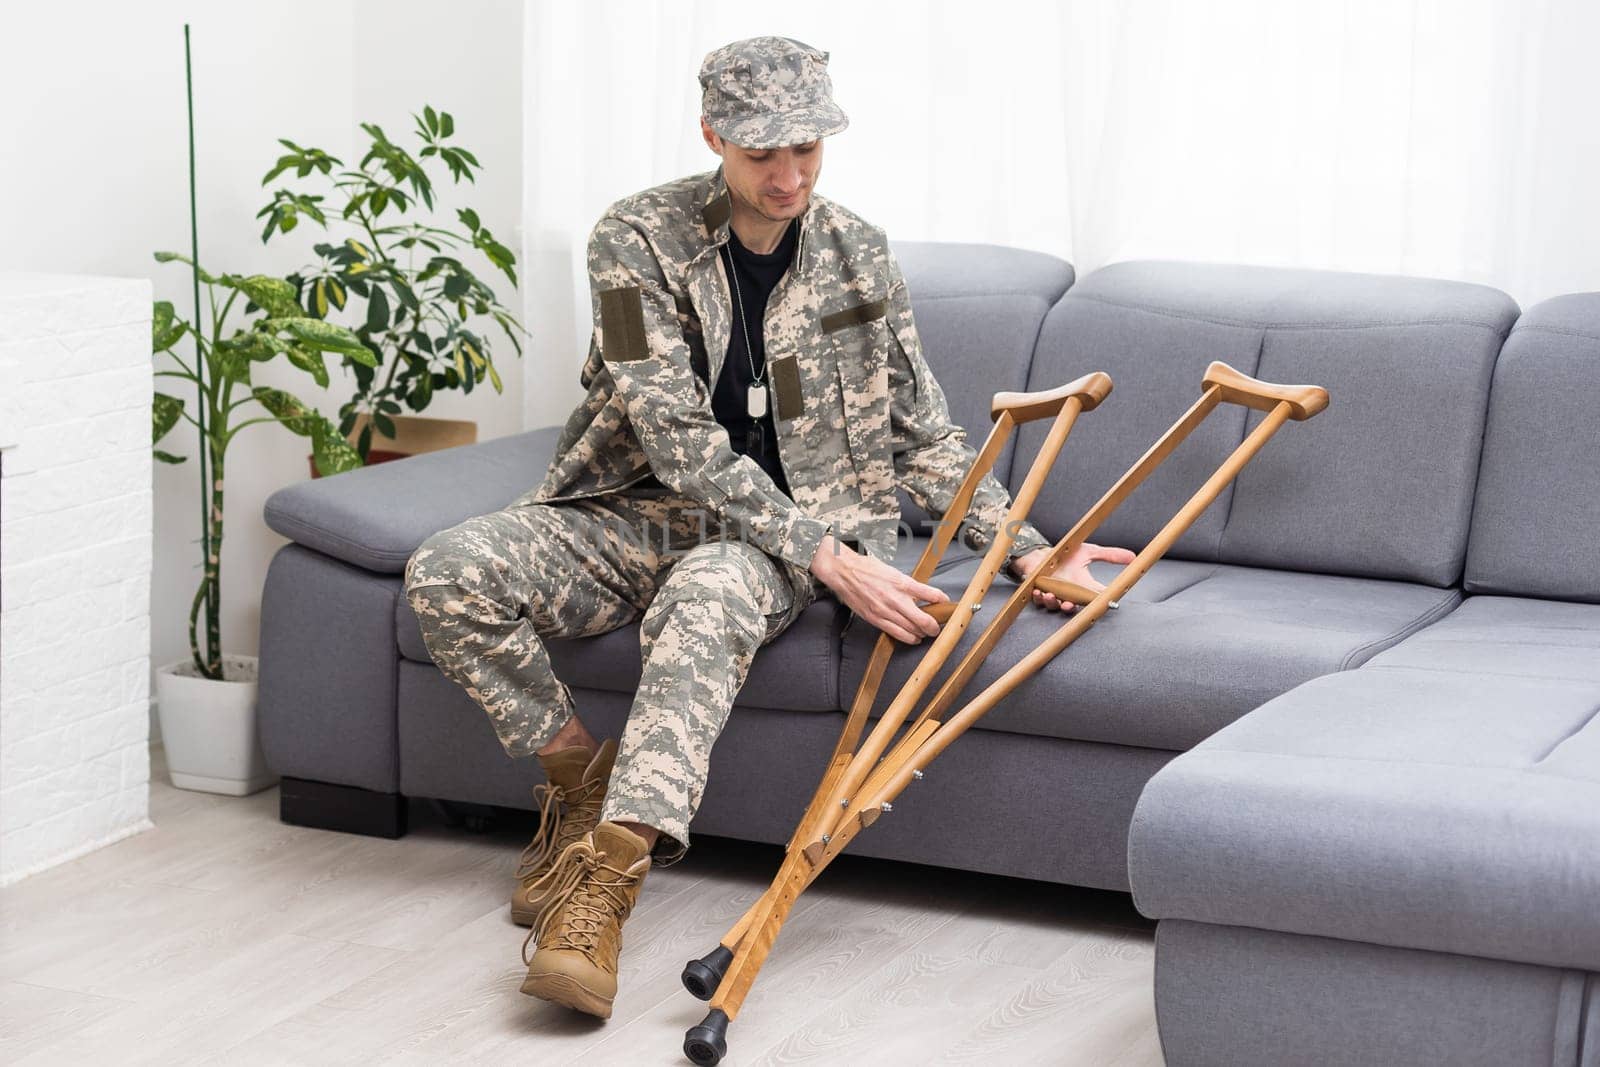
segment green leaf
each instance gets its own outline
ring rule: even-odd
[[[312,429],[313,452],[317,469],[324,477],[364,466],[360,454],[327,418],[318,415]]]
[[[186,326],[182,320],[177,319],[175,309],[170,301],[156,301],[153,306],[152,327],[152,354],[159,353],[169,349],[185,334]]]
[[[160,450],[153,450],[153,457],[159,461],[170,464],[177,464],[185,462],[187,457],[179,456]]]
[[[213,365],[224,378],[250,385],[250,364],[252,360],[251,351],[261,342],[254,340],[255,335],[251,333],[241,333],[232,338],[222,339],[213,349]]]
[[[310,373],[317,384],[323,388],[327,388],[331,382],[322,352],[300,345],[284,345],[284,354],[291,364]]]
[[[419,307],[418,299],[410,285],[397,277],[394,282],[395,289],[402,306],[415,310]]]
[[[380,412],[372,414],[372,422],[382,434],[392,439],[394,438],[396,430],[393,420],[387,415]]]
[[[469,208],[458,209],[458,216],[465,225],[471,230],[475,232],[479,229],[481,225],[479,217],[475,211]]]
[[[447,138],[453,134],[454,126],[454,121],[452,116],[448,112],[440,114],[440,135]]]
[[[506,247],[498,242],[487,229],[480,229],[474,235],[474,245],[480,249],[491,262],[505,273],[513,285],[517,284],[514,267],[515,255]]]
[[[436,135],[438,134],[440,126],[437,114],[431,106],[425,106],[424,115],[428,130]]]
[[[491,382],[497,393],[503,393],[503,385],[500,377],[494,365],[491,362],[487,367],[489,377]]]
[[[160,441],[178,421],[184,408],[184,403],[181,399],[155,391],[153,396],[152,417],[152,445]]]
[[[367,308],[366,328],[369,333],[377,334],[387,329],[389,324],[390,312],[388,301],[385,290],[378,286],[374,286]]]
[[[300,310],[297,303],[295,287],[283,279],[259,274],[236,279],[234,287],[241,291],[270,316],[291,317],[297,316]]]
[[[269,361],[282,351],[284,346],[276,337],[258,330],[238,331],[232,338],[221,343],[250,361],[259,362]]]
[[[413,411],[420,411],[426,408],[431,401],[433,389],[433,375],[429,373],[423,373],[418,376],[417,381],[412,392],[408,395],[407,400]]]
[[[253,387],[250,394],[275,417],[283,421],[283,425],[292,432],[302,436],[312,436],[318,420],[326,422],[323,417],[308,409],[290,394],[277,389],[265,387]]]
[[[154,258],[159,262],[169,262],[176,261],[195,266],[194,261],[188,257],[178,253],[165,251],[154,252]],[[217,279],[201,268],[195,267],[198,277],[208,284],[217,284]]]
[[[337,352],[349,355],[357,362],[375,366],[376,358],[357,335],[343,326],[320,320],[296,318],[268,320],[267,325],[271,328],[284,331],[317,350]]]

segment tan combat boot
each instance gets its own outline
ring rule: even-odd
[[[590,759],[588,750],[580,746],[571,746],[537,757],[549,781],[533,788],[535,801],[540,805],[541,817],[539,830],[521,854],[516,874],[517,884],[511,898],[511,913],[514,924],[532,926],[542,904],[541,895],[531,895],[530,890],[552,867],[563,851],[573,843],[586,837],[597,825],[605,792],[617,752],[616,739],[606,739]]]
[[[615,823],[601,822],[590,836],[568,847],[539,886],[547,894],[545,907],[523,944],[523,959],[529,968],[521,992],[603,1018],[609,1018],[617,988],[617,968],[622,926],[634,907],[643,880],[652,862],[644,838]],[[536,951],[529,957],[528,944],[536,939]]]

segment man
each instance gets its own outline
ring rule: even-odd
[[[718,48],[701,65],[702,135],[721,163],[717,170],[649,189],[611,205],[594,229],[587,248],[595,330],[581,378],[588,395],[568,419],[543,484],[501,510],[429,537],[407,563],[406,588],[434,661],[484,707],[509,756],[537,755],[549,781],[537,789],[545,819],[519,864],[512,918],[531,925],[524,992],[605,1018],[612,1009],[621,929],[649,869],[681,858],[703,788],[709,755],[758,647],[774,639],[823,591],[900,641],[914,643],[940,628],[918,604],[949,598],[890,566],[899,527],[898,486],[935,516],[945,513],[973,457],[922,354],[905,283],[881,230],[814,192],[826,138],[849,123],[832,98],[825,53],[788,38],[759,37]],[[569,690],[552,672],[542,639],[604,633],[642,616],[643,671],[621,742],[597,742],[576,716]],[[969,547],[986,549],[1010,505],[1004,488],[987,477],[960,532]],[[1008,558],[1015,577],[1040,566],[1051,542],[1023,523]],[[1131,560],[1130,552],[1085,546],[1057,572],[1094,589],[1090,559]],[[1070,611],[1043,593],[1038,602]]]

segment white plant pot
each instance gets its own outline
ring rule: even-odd
[[[241,797],[269,787],[279,780],[266,766],[258,737],[256,719],[258,657],[223,654],[223,680],[200,677],[191,656],[162,666],[156,670],[157,713],[171,781],[174,787]]]

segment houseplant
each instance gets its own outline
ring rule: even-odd
[[[265,219],[262,242],[291,233],[306,219],[334,238],[313,243],[315,262],[289,277],[304,313],[320,321],[342,313],[372,360],[344,352],[357,392],[339,409],[339,433],[351,436],[364,463],[475,440],[475,424],[401,416],[402,406],[418,413],[426,409],[437,391],[460,388],[465,394],[486,379],[497,392],[504,390],[483,322],[499,327],[520,357],[522,326],[461,256],[474,249],[516,286],[515,254],[493,236],[473,208],[457,208],[454,224],[435,219],[437,170],[447,168],[453,183],[472,182],[481,166],[474,153],[454,142],[455,122],[451,115],[428,106],[415,115],[417,151],[394,142],[376,123],[360,123],[370,145],[353,169],[321,149],[279,139],[286,151],[262,179],[263,187],[290,173],[295,184],[306,178],[323,193],[282,185],[256,216]]]
[[[157,446],[181,420],[195,425],[202,464],[202,521],[203,575],[189,609],[190,658],[157,667],[158,715],[172,781],[181,787],[243,795],[273,784],[255,739],[254,698],[255,656],[222,654],[220,636],[220,563],[224,524],[225,459],[228,447],[239,432],[251,425],[274,422],[311,439],[316,465],[325,474],[362,466],[360,457],[331,421],[286,391],[251,383],[252,365],[281,358],[309,374],[321,387],[329,384],[325,355],[335,353],[367,361],[373,356],[349,329],[304,315],[295,299],[294,287],[283,279],[260,275],[210,274],[189,257],[158,251],[156,260],[187,262],[209,296],[210,322],[182,320],[169,301],[155,302],[152,325],[152,356],[169,356],[176,368],[155,370],[155,378],[179,378],[195,384],[199,402],[193,415],[180,397],[157,390],[152,401],[152,443]],[[193,341],[194,365],[186,362],[175,347],[186,337]],[[178,464],[187,459],[156,447],[153,457],[162,462]],[[230,324],[230,317],[242,298],[242,323]],[[237,422],[242,408],[265,413]],[[204,641],[198,627],[204,614]]]
[[[192,601],[189,616],[190,657],[156,668],[157,712],[171,780],[180,787],[244,796],[275,782],[262,757],[255,723],[257,656],[222,654],[220,628],[220,564],[223,532],[225,456],[230,442],[246,426],[273,421],[311,439],[316,463],[326,474],[361,466],[361,458],[331,422],[286,391],[252,384],[252,365],[283,358],[326,388],[329,378],[324,358],[330,352],[368,363],[374,357],[350,330],[303,313],[293,284],[263,275],[211,274],[199,265],[190,30],[184,27],[187,90],[191,257],[158,251],[157,262],[183,261],[189,265],[194,309],[191,320],[181,319],[170,301],[155,302],[152,317],[152,361],[165,354],[176,368],[154,370],[154,378],[179,378],[195,384],[196,406],[192,415],[180,397],[155,389],[152,404],[152,447],[156,446],[183,419],[198,429],[203,575]],[[154,447],[154,459],[170,464],[185,463],[185,457]],[[235,412],[252,405],[267,414],[236,423]],[[192,339],[192,366],[175,349],[185,338]],[[209,299],[209,326],[202,320],[200,292],[204,283]],[[230,315],[243,297],[240,324],[229,330]],[[205,619],[203,643],[197,628],[203,610]]]

